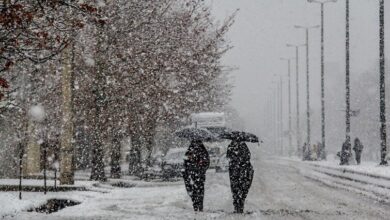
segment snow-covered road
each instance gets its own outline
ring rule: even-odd
[[[208,173],[207,179],[205,203],[205,213],[195,215],[192,211],[191,204],[183,186],[182,182],[169,183],[158,186],[148,185],[125,189],[114,189],[107,193],[85,199],[81,205],[67,208],[59,212],[48,215],[33,213],[22,213],[13,219],[83,219],[87,220],[106,219],[135,219],[139,220],[146,219],[226,219],[230,220],[237,219],[361,219],[390,219],[390,206],[376,201],[367,197],[335,187],[328,186],[316,181],[305,178],[301,171],[306,169],[302,164],[286,160],[273,160],[266,157],[262,158],[254,156],[253,161],[256,173],[246,206],[247,214],[242,216],[231,213],[233,209],[227,173],[216,173],[212,171]]]
[[[302,171],[307,172],[306,167],[294,162],[262,159],[257,165],[257,174],[251,193],[253,194],[249,197],[249,201],[248,209],[253,210],[260,211],[265,219],[390,219],[390,205],[381,203],[363,196],[359,194],[323,184],[306,178],[302,175]]]

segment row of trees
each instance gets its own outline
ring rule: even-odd
[[[107,177],[104,172],[104,157],[109,153],[111,157],[111,177],[120,177],[120,142],[126,137],[131,137],[132,148],[137,156],[132,163],[131,171],[139,172],[142,164],[149,165],[157,130],[160,126],[169,131],[175,130],[182,120],[192,112],[224,110],[229,99],[231,87],[228,81],[228,69],[221,65],[221,57],[229,48],[224,36],[233,22],[233,17],[228,18],[225,22],[218,24],[213,20],[208,7],[201,1],[189,1],[170,0],[154,1],[130,0],[94,1],[75,4],[71,1],[54,1],[50,4],[46,1],[31,1],[37,4],[37,10],[44,10],[43,17],[33,14],[32,21],[40,20],[45,27],[50,26],[46,33],[38,34],[33,55],[25,52],[20,57],[11,52],[7,52],[12,59],[7,57],[0,61],[3,66],[2,77],[7,80],[8,94],[3,102],[3,121],[14,125],[6,128],[2,125],[2,134],[12,134],[5,143],[13,149],[20,141],[26,143],[32,139],[27,138],[30,124],[27,113],[30,106],[40,103],[45,109],[46,117],[45,121],[36,126],[38,139],[48,142],[53,146],[61,146],[60,154],[62,183],[72,183],[74,165],[92,168],[91,180],[103,180]],[[34,3],[16,1],[24,8]],[[40,46],[37,41],[42,38],[45,44]],[[35,30],[34,26],[26,26],[28,30]],[[29,47],[23,44],[17,43],[20,48]],[[4,1],[5,8],[11,1]],[[21,31],[23,36],[29,32]],[[12,33],[17,36],[16,29]],[[1,45],[9,44],[5,41]]]

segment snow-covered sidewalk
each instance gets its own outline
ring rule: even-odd
[[[0,193],[0,201],[11,201],[8,210],[8,214],[2,214],[9,219],[116,219],[132,219],[136,220],[147,219],[169,219],[169,220],[182,219],[256,219],[256,213],[244,216],[238,216],[231,213],[233,209],[231,197],[228,173],[217,173],[213,170],[210,170],[207,176],[206,184],[205,205],[205,213],[194,213],[190,199],[186,192],[182,181],[172,182],[145,182],[128,179],[118,180],[130,184],[134,184],[134,187],[128,188],[124,188],[112,187],[111,185],[101,184],[99,186],[106,189],[107,193],[85,191],[83,192],[49,193],[45,197],[41,192],[38,197],[36,193],[24,193],[25,199],[20,202],[17,198],[16,193]],[[62,198],[69,199],[81,202],[80,205],[72,206],[48,215],[34,212],[25,212],[25,210],[43,203],[50,198]]]

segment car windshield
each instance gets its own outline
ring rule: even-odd
[[[220,153],[220,149],[215,147],[216,148],[213,148],[209,149],[209,154],[212,155],[219,155]]]
[[[179,159],[183,159],[185,154],[185,152],[177,152],[173,153],[168,153],[165,157],[166,160]]]

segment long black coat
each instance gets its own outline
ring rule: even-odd
[[[231,186],[231,190],[233,195],[233,203],[236,213],[242,213],[244,209],[244,204],[250,187],[252,183],[254,171],[252,166],[250,162],[251,154],[245,142],[232,141],[232,142],[228,147],[227,153],[227,157],[229,160],[229,173]]]
[[[245,142],[240,142],[232,141],[232,143],[228,146],[227,153],[227,157],[229,160],[229,168],[232,169],[240,169],[249,167],[253,167],[252,166],[250,162],[251,154]]]
[[[201,141],[192,141],[185,155],[183,177],[186,189],[191,198],[193,202],[193,207],[195,211],[203,211],[204,188],[204,184],[206,179],[206,172],[209,167],[210,162],[209,155],[205,147]]]
[[[356,153],[357,152],[361,153],[364,147],[360,140],[357,138],[356,138],[354,142],[354,146],[353,149]]]
[[[209,167],[210,162],[209,155],[205,147],[201,141],[192,141],[186,153],[185,152],[184,168],[187,170],[193,170],[206,172],[206,171]]]

